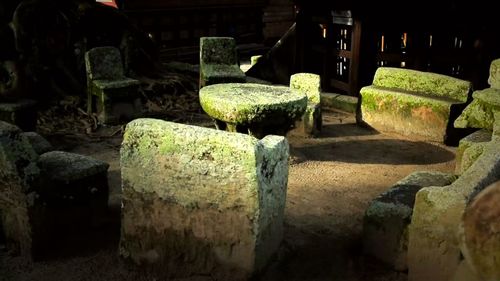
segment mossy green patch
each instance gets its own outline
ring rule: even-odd
[[[492,61],[490,65],[490,74],[488,80],[489,85],[493,88],[500,89],[500,58]]]
[[[439,74],[408,69],[385,67],[379,67],[376,72],[373,83],[376,86],[397,89],[419,93],[423,95],[436,96],[452,99],[463,102],[466,102],[470,91],[471,83],[467,81],[444,75]]]
[[[321,95],[320,97],[321,89],[321,79],[319,75],[310,73],[295,73],[290,78],[290,88],[298,90],[304,93],[308,96],[309,103],[318,104],[320,103]]]

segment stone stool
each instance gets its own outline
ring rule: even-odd
[[[296,127],[300,134],[307,136],[317,136],[321,129],[322,124],[321,103],[321,83],[320,76],[316,74],[306,73],[298,73],[292,75],[290,79],[290,87],[304,93],[308,98],[307,107],[304,114],[298,122],[297,120]]]

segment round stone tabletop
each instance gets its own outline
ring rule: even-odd
[[[248,83],[226,83],[224,84],[216,84],[207,86],[200,89],[200,103],[204,111],[213,118],[231,124],[240,124],[247,125],[261,123],[265,122],[269,125],[283,123],[284,120],[293,121],[301,117],[305,111],[307,104],[307,96],[303,93],[297,91],[285,86],[268,85]]]

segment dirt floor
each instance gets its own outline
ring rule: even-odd
[[[364,280],[377,281],[392,281],[407,280],[406,273],[393,272],[375,261],[362,255],[361,235],[363,214],[370,201],[380,193],[413,171],[422,170],[453,172],[454,166],[455,148],[434,144],[409,140],[400,136],[381,134],[370,129],[357,126],[353,115],[337,112],[326,112],[324,116],[324,128],[319,138],[290,137],[291,155],[286,212],[284,243],[274,262],[256,279],[268,281],[284,280],[319,281],[327,280],[358,281]],[[141,272],[135,271],[124,265],[117,256],[117,245],[119,237],[120,185],[119,153],[121,134],[116,134],[117,127],[103,128],[99,138],[70,134],[47,136],[57,149],[93,156],[109,163],[110,203],[111,214],[103,219],[103,223],[90,234],[73,243],[84,245],[77,254],[64,252],[65,257],[27,264],[9,255],[0,249],[0,280],[4,281],[115,280],[126,281],[157,280]],[[193,281],[213,280],[209,275],[177,280]],[[211,127],[210,121],[202,118],[196,124]]]

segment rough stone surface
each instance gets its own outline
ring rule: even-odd
[[[245,74],[239,67],[235,39],[230,37],[200,37],[200,88],[209,85],[221,83],[242,83],[246,81]]]
[[[0,121],[0,213],[8,248],[21,255],[27,258],[31,258],[32,242],[32,233],[30,213],[36,193],[35,189],[40,173],[36,163],[38,156],[31,146],[28,140],[21,135],[21,130],[15,126],[2,121]]]
[[[500,280],[500,240],[497,238],[500,237],[500,210],[498,202],[500,202],[500,180],[478,193],[468,205],[465,210],[460,228],[461,240],[461,250],[467,262],[471,265],[477,275],[481,277],[480,280]]]
[[[231,131],[244,132],[248,130],[257,137],[260,138],[268,134],[277,134],[284,135],[294,123],[298,119],[302,116],[306,109],[307,105],[307,99],[306,95],[300,92],[284,86],[274,86],[258,84],[244,83],[228,83],[207,86],[201,89],[199,94],[200,98],[200,103],[204,111],[213,118],[227,123],[227,130]]]
[[[69,182],[75,181],[98,174],[106,173],[109,166],[107,163],[87,156],[61,151],[51,151],[40,156],[39,165],[49,176],[50,180],[64,181]]]
[[[268,81],[253,77],[247,76],[246,77],[246,82],[249,83],[261,84],[268,85],[272,85],[272,82]]]
[[[432,141],[443,142],[446,133],[451,108],[456,102],[450,100],[427,96],[423,96],[395,89],[382,88],[377,86],[369,86],[361,88],[361,108],[362,120],[371,126],[378,130],[388,132],[396,132],[404,135],[426,140]]]
[[[492,139],[496,141],[500,141],[500,111],[496,111],[494,115],[495,121],[493,128]]]
[[[316,74],[308,73],[297,73],[290,76],[290,88],[295,89],[302,92],[307,95],[309,104],[320,104],[321,100],[321,83],[320,76]]]
[[[494,117],[495,112],[500,111],[500,90],[498,89],[489,88],[479,91],[474,91],[473,96],[474,100],[468,105],[462,113],[455,121],[454,126],[457,128],[482,128],[491,130],[493,129]]]
[[[365,253],[375,257],[397,270],[407,270],[408,225],[410,224],[415,199],[415,195],[421,188],[429,186],[442,186],[450,184],[457,178],[453,175],[437,172],[429,172],[419,171],[411,174],[397,183],[387,191],[381,194],[371,202],[365,214],[363,232],[363,241]]]
[[[160,274],[180,276],[195,274],[210,274],[220,280],[242,280],[264,267],[278,247],[283,236],[283,222],[288,173],[288,143],[284,137],[268,136],[261,140],[246,135],[150,119],[137,119],[127,125],[121,150],[122,186],[123,190],[122,231],[120,246],[121,256],[142,266],[151,268]]]
[[[27,138],[33,148],[38,155],[40,155],[47,152],[54,150],[53,149],[52,145],[43,137],[37,133],[35,132],[25,132],[21,134],[26,138]]]
[[[444,75],[430,72],[425,72],[414,70],[401,68],[379,67],[374,75],[373,85],[386,88],[399,89],[405,91],[416,92],[422,95],[426,95],[434,97],[436,96],[457,101],[458,102],[466,102],[470,91],[471,83],[467,81]]]
[[[485,146],[483,154],[454,182],[450,185],[442,187],[425,187],[417,193],[409,234],[408,260],[409,268],[409,281],[425,280],[448,281],[453,276],[460,262],[459,238],[457,233],[463,211],[469,198],[473,198],[475,194],[500,178],[500,142],[493,140]]]
[[[483,129],[475,132],[460,140],[459,145],[456,152],[456,167],[455,172],[460,175],[468,168],[472,165],[475,160],[482,154],[484,147],[487,143],[491,141],[492,137],[492,133],[488,130]],[[468,151],[466,156],[465,153],[466,151]]]
[[[323,109],[333,109],[340,110],[351,113],[356,113],[357,109],[358,102],[358,98],[356,97],[338,94],[332,93],[321,93],[321,105]]]
[[[36,130],[36,121],[37,117],[36,110],[36,102],[32,100],[22,100],[15,102],[4,102],[0,103],[0,121],[4,121],[15,125],[26,131],[32,130]]]
[[[125,77],[123,66],[119,49],[112,47],[99,47],[89,50],[85,55],[85,59],[88,83],[88,97],[87,112],[92,113],[95,106],[99,121],[104,124],[116,124],[124,120],[130,120],[139,116],[142,114],[142,108],[140,100],[139,86],[140,82],[137,80]]]
[[[500,57],[499,59],[493,60],[490,66],[490,74],[488,80],[489,85],[493,88],[500,89]]]

